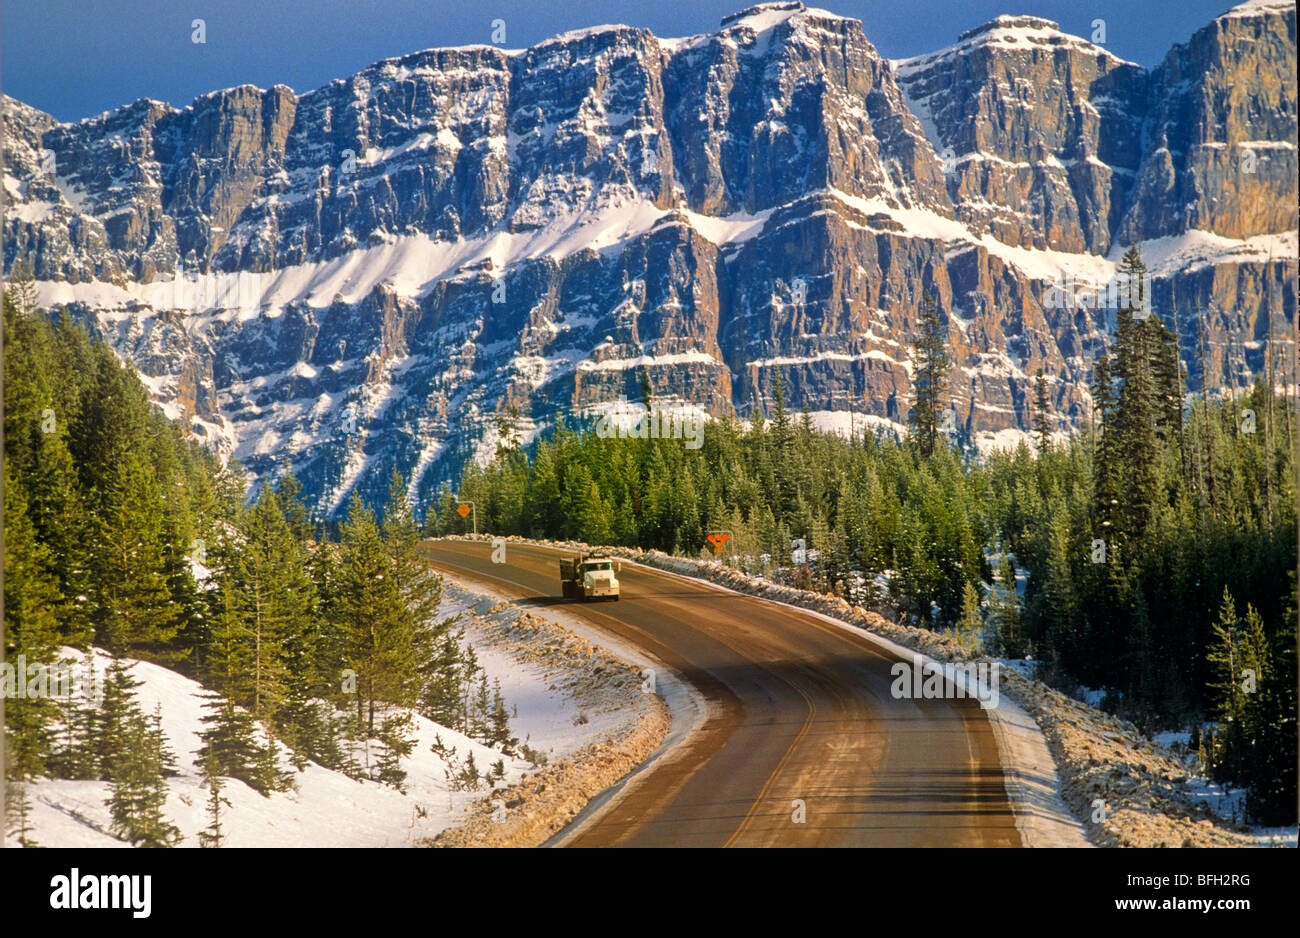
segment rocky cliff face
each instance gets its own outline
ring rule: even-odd
[[[623,26],[568,33],[521,52],[485,47],[431,50],[387,61],[307,94],[242,87],[208,95],[182,110],[148,100],[70,125],[5,99],[5,268],[30,263],[46,302],[66,304],[133,361],[167,410],[262,475],[292,465],[325,512],[337,509],[354,488],[377,497],[396,466],[422,498],[470,458],[495,450],[498,416],[517,408],[519,436],[536,436],[565,414],[594,414],[650,384],[656,394],[717,414],[768,406],[775,372],[823,426],[894,427],[906,420],[910,388],[908,347],[922,290],[938,294],[958,367],[952,385],[954,431],[980,446],[1013,441],[1026,426],[1033,371],[1045,368],[1062,430],[1087,415],[1087,370],[1109,338],[1108,310],[1050,300],[1052,282],[1081,293],[1112,276],[1119,253],[1136,240],[1153,270],[1157,312],[1181,327],[1191,376],[1218,385],[1262,367],[1269,281],[1277,333],[1296,307],[1295,9],[1253,1],[1204,27],[1151,73],[1034,17],[999,17],[936,54],[890,63],[879,56],[856,21],[782,2],[728,16],[715,33],[673,40]],[[1203,366],[1196,350],[1203,327],[1211,350]]]
[[[1260,234],[1294,231],[1297,224],[1296,176],[1297,170],[1296,38],[1294,6],[1265,2],[1246,3],[1196,32],[1187,44],[1175,46],[1150,78],[1144,129],[1147,147],[1134,195],[1118,234],[1128,243],[1201,229],[1236,240]]]
[[[955,47],[895,64],[910,106],[927,121],[944,161],[949,192],[963,220],[975,233],[987,233],[1007,244],[1105,255],[1142,156],[1142,132],[1148,77],[1145,71],[1084,40],[1061,33],[1053,22],[1031,17],[1004,16],[961,35]]]

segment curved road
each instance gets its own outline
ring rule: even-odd
[[[465,580],[476,580],[509,597],[534,605],[555,605],[659,659],[690,682],[710,702],[706,719],[684,742],[641,769],[608,802],[581,816],[552,841],[565,846],[830,846],[977,847],[1021,845],[989,721],[976,700],[895,700],[890,693],[892,657],[866,638],[794,609],[624,562],[621,601],[584,603],[559,598],[558,551],[508,542],[506,564],[492,564],[488,543],[444,540],[424,544],[430,563]],[[804,802],[804,822],[795,823],[796,799]]]

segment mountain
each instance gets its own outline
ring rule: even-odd
[[[527,442],[566,414],[594,414],[642,391],[716,415],[770,407],[774,374],[782,373],[790,403],[829,428],[903,426],[910,387],[909,345],[923,290],[937,294],[955,357],[951,429],[981,449],[1015,442],[1030,425],[1031,376],[1043,367],[1060,431],[1087,421],[1090,364],[1108,344],[1114,311],[1058,299],[1109,281],[1125,248],[1137,242],[1151,270],[1155,312],[1180,331],[1191,386],[1234,387],[1263,370],[1270,289],[1274,334],[1294,328],[1297,241],[1295,8],[1289,3],[1253,0],[1206,24],[1151,72],[1039,18],[1002,16],[929,55],[889,62],[871,45],[858,21],[794,3],[769,3],[726,17],[714,33],[670,40],[624,25],[564,33],[523,51],[481,46],[429,50],[385,61],[306,94],[245,86],[212,93],[181,109],[149,99],[68,125],[5,97],[4,270],[29,263],[46,303],[65,305],[135,365],[163,408],[261,477],[292,466],[324,513],[336,511],[354,489],[380,500],[393,466],[410,477],[413,497],[424,500],[466,462],[495,452],[502,418]]]

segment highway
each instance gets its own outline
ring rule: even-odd
[[[661,754],[595,811],[586,812],[551,841],[557,845],[583,847],[1020,847],[991,723],[976,700],[897,700],[890,694],[892,656],[865,637],[798,610],[624,562],[620,602],[561,600],[557,550],[509,542],[506,564],[492,564],[489,543],[440,539],[423,545],[431,565],[461,579],[478,582],[524,605],[554,606],[643,651],[677,672],[708,701],[708,717],[681,745]]]

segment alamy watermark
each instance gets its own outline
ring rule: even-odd
[[[1122,271],[1105,283],[1096,283],[1086,278],[1075,279],[1074,271],[1067,269],[1054,280],[1043,295],[1043,307],[1050,309],[1114,309],[1131,308],[1135,318],[1146,319],[1152,314],[1152,290],[1150,273],[1145,273],[1139,278]]]
[[[601,414],[597,422],[596,435],[601,438],[636,439],[683,439],[686,449],[699,449],[703,443],[704,415],[697,409],[689,406],[673,404],[664,405],[654,402],[649,405],[630,403],[624,398],[620,398],[613,411]]]
[[[999,676],[1001,663],[984,661],[940,664],[925,660],[919,655],[913,655],[912,663],[898,662],[891,666],[891,676],[895,678],[891,686],[891,695],[896,699],[977,699],[983,709],[995,709],[999,700]]]
[[[52,662],[28,662],[25,655],[19,654],[15,662],[6,661],[0,664],[0,696],[8,699],[79,698],[103,703],[104,679],[88,667],[68,660]]]

